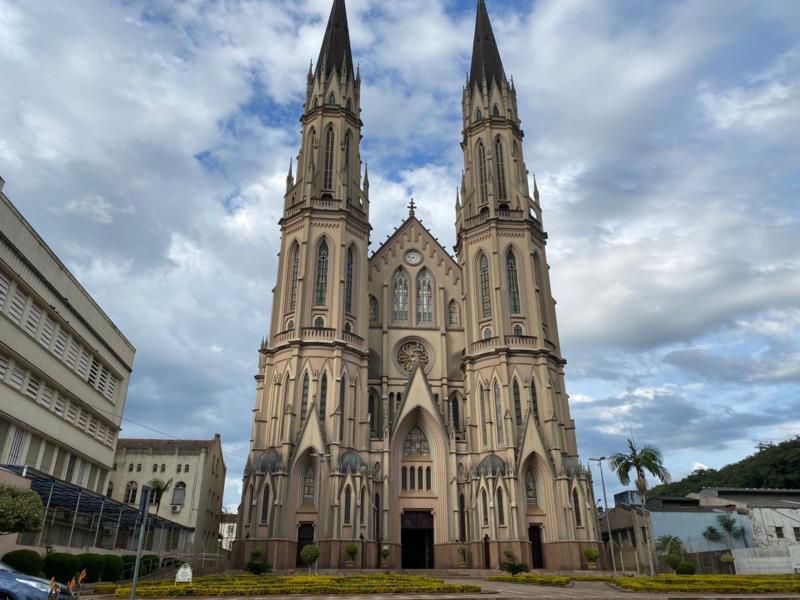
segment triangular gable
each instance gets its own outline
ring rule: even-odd
[[[324,454],[324,449],[326,445],[325,435],[320,426],[316,401],[314,401],[309,408],[305,422],[301,424],[301,428],[295,448],[293,462],[307,450],[310,448],[314,449],[318,454]]]
[[[433,393],[425,375],[424,369],[418,364],[412,372],[408,380],[392,429],[392,437],[395,434],[399,426],[408,414],[412,412],[418,407],[430,413],[441,426],[443,431],[446,431],[446,427],[438,408],[434,402]]]
[[[381,261],[388,262],[391,250],[399,239],[407,232],[417,227],[426,243],[435,249],[448,264],[456,273],[456,277],[460,276],[461,268],[455,260],[432,234],[428,228],[415,216],[409,216],[395,231],[371,256],[369,260],[371,267],[379,264]]]
[[[519,451],[517,457],[516,465],[520,476],[525,475],[522,472],[523,466],[531,453],[535,453],[541,457],[555,478],[555,471],[550,454],[546,450],[542,442],[541,436],[532,411],[528,410],[527,417],[521,436],[521,444],[518,444]]]

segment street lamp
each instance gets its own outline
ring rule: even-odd
[[[604,507],[609,537],[610,551],[614,576],[617,576],[616,564],[614,552],[614,544],[610,521],[610,515],[608,509],[606,489],[604,480],[603,461],[608,459],[606,456],[595,458],[590,458],[589,460],[598,463],[600,471],[603,494]]]

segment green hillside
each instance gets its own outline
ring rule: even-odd
[[[756,453],[736,463],[729,464],[718,470],[712,469],[696,471],[682,480],[657,486],[648,492],[649,497],[665,496],[684,496],[690,493],[695,493],[706,487],[786,488],[800,489],[800,435],[794,439],[777,444],[760,444]]]

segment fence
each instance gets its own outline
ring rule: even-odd
[[[737,573],[742,574],[790,574],[795,572],[793,565],[789,547],[776,547],[771,548],[750,548],[733,550],[733,554]]]

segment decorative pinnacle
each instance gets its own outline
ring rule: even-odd
[[[409,212],[409,216],[411,217],[415,216],[416,204],[413,198],[412,197],[408,205]]]

